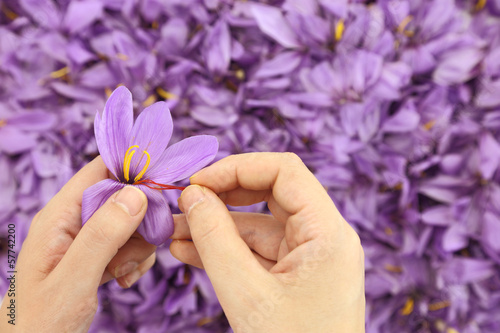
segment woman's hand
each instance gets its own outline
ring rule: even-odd
[[[342,217],[324,189],[314,176],[296,155],[287,153],[254,153],[228,157],[204,169],[190,179],[193,185],[184,190],[179,201],[179,206],[185,215],[175,216],[175,230],[170,250],[175,257],[186,263],[205,268],[227,317],[235,332],[364,332],[365,299],[364,294],[364,257],[358,236]],[[273,215],[238,213],[229,213],[225,204],[237,206],[248,205],[266,200]]]
[[[154,264],[156,247],[145,242],[141,236],[135,232],[143,218],[147,208],[147,197],[139,190],[133,187],[127,187],[116,193],[101,207],[85,225],[81,228],[81,203],[83,191],[90,186],[108,177],[108,171],[99,156],[75,175],[62,189],[33,219],[30,229],[19,255],[16,267],[16,293],[15,297],[16,315],[15,326],[8,324],[6,317],[0,321],[0,332],[87,332],[97,309],[97,288],[101,284],[115,278],[122,287],[128,287],[136,281]],[[5,310],[10,302],[10,298],[6,296],[1,307]]]

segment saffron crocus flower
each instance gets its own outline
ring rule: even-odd
[[[163,190],[183,188],[166,184],[186,178],[212,161],[218,150],[218,143],[215,137],[206,135],[194,136],[181,141],[165,149],[172,135],[173,125],[170,112],[165,102],[158,102],[146,108],[133,123],[132,95],[126,87],[119,87],[110,96],[102,113],[97,113],[94,124],[96,139],[99,151],[106,166],[116,179],[106,179],[87,189],[84,193],[82,203],[82,222],[85,223],[92,215],[112,194],[128,185],[136,186],[145,193],[148,199],[148,207],[144,220],[137,230],[145,240],[158,246],[166,241],[173,232],[173,220],[168,203],[162,192]]]

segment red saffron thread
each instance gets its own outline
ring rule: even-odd
[[[143,185],[149,188],[156,190],[167,190],[172,189],[183,190],[187,187],[184,187],[169,185],[157,183],[149,179],[145,179],[133,183],[133,185]]]

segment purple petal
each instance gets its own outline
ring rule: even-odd
[[[173,17],[162,27],[161,32],[161,38],[158,44],[157,48],[160,54],[166,55],[170,54],[174,54],[176,55],[181,52],[187,43],[189,34],[189,28],[186,22],[180,18]]]
[[[452,217],[449,207],[445,206],[438,206],[426,210],[422,214],[421,218],[424,223],[432,225],[441,226],[446,226],[450,224]]]
[[[139,147],[133,157],[131,163],[131,178],[139,173],[142,169],[147,159],[144,155],[143,151],[147,151],[150,156],[150,167],[154,166],[164,152],[170,140],[173,129],[173,123],[169,108],[165,102],[158,102],[144,109],[137,119],[133,127],[132,132],[128,146],[138,145]]]
[[[151,189],[142,185],[137,185],[146,195],[148,199],[148,206],[146,214],[141,224],[137,230],[149,244],[160,245],[166,241],[173,233],[174,227],[173,219],[168,202],[163,195],[161,191]]]
[[[299,53],[295,52],[283,52],[272,59],[263,63],[256,72],[254,76],[256,78],[266,78],[274,76],[287,74],[292,72],[297,68],[301,61],[301,57]]]
[[[125,185],[121,183],[111,179],[105,179],[94,185],[86,189],[83,194],[82,203],[82,225],[84,225],[95,212],[98,209],[107,201],[110,196],[116,192],[124,187]]]
[[[218,142],[215,137],[207,135],[200,135],[187,138],[169,147],[164,153],[159,161],[151,170],[146,173],[146,177],[159,183],[168,184],[185,178],[191,175],[205,166],[213,160],[218,150]]]
[[[443,249],[448,252],[453,252],[466,248],[469,242],[467,232],[465,227],[461,224],[455,223],[451,227],[447,229],[443,236],[442,243]]]
[[[214,73],[225,73],[229,65],[231,57],[231,39],[229,29],[227,23],[220,19],[214,26],[208,34],[205,40],[206,55],[206,62],[209,70]]]
[[[72,41],[68,43],[67,47],[66,52],[69,58],[73,61],[78,64],[82,64],[88,61],[96,59],[96,55],[90,52],[83,46],[81,41],[77,40],[72,40]]]
[[[408,102],[394,115],[390,118],[384,122],[382,129],[387,132],[408,132],[414,130],[418,125],[420,121],[420,117],[413,102]]]
[[[481,160],[479,166],[480,171],[484,179],[489,180],[492,178],[495,172],[500,164],[500,145],[490,133],[484,133],[480,139],[479,146],[480,156]]]
[[[270,6],[262,4],[252,4],[251,11],[259,27],[262,31],[264,33],[275,40],[284,47],[293,48],[300,46],[297,37],[285,19],[280,9]]]
[[[20,3],[26,13],[29,13],[33,20],[42,26],[48,28],[57,28],[59,25],[61,20],[60,13],[57,8],[55,4],[52,0],[21,0]]]
[[[494,250],[500,254],[500,218],[496,215],[490,212],[486,212],[484,215],[482,230],[482,240]]]
[[[400,94],[400,89],[402,88],[410,82],[411,74],[411,68],[407,65],[401,62],[397,62],[393,63],[385,63],[381,74],[380,79],[374,87],[372,92],[376,95],[381,98],[388,99],[395,99],[399,98]]]
[[[440,165],[441,169],[446,173],[454,175],[458,173],[461,169],[464,162],[464,156],[460,154],[450,154],[443,156],[443,157],[440,163]]]
[[[67,42],[68,42],[64,36],[58,33],[50,33],[42,36],[38,39],[38,43],[40,47],[46,54],[55,59],[66,64],[68,61],[67,55],[65,49]]]
[[[103,12],[103,5],[100,1],[94,0],[88,0],[86,1],[74,1],[69,4],[63,24],[68,30],[72,34],[81,30],[87,27],[102,16]]]
[[[30,149],[34,147],[37,143],[37,138],[34,134],[25,133],[13,127],[7,126],[0,129],[0,152],[4,152],[8,154],[17,154]]]
[[[314,1],[292,0],[286,0],[284,4],[283,5],[283,9],[287,11],[295,11],[302,14],[306,15],[310,15],[312,16],[316,14],[318,9],[318,4]]]
[[[348,8],[348,0],[337,0],[333,1],[329,0],[319,0],[318,3],[333,14],[335,15],[343,18],[347,16]]]
[[[472,48],[471,48],[450,52],[450,55],[440,61],[436,69],[433,74],[433,78],[435,82],[441,85],[450,85],[464,82],[468,80],[472,77],[474,67],[481,61],[483,55],[482,51]]]
[[[105,89],[107,87],[115,85],[116,79],[114,74],[107,63],[99,63],[81,72],[80,77],[79,83],[84,86],[96,89],[97,88]]]
[[[69,84],[64,83],[59,81],[54,81],[49,84],[56,92],[65,97],[79,101],[94,102],[100,96],[94,92],[96,91],[89,89]]]
[[[445,263],[442,268],[442,274],[445,281],[451,284],[464,284],[485,279],[491,276],[495,273],[492,262],[480,259],[466,258],[453,258]]]
[[[190,113],[192,118],[206,125],[211,126],[228,126],[234,124],[238,119],[238,114],[236,114],[234,107],[230,106],[223,107],[216,107],[218,108],[203,105],[193,106]]]
[[[123,167],[123,163],[126,151],[129,147],[129,136],[132,129],[133,119],[133,113],[132,96],[129,90],[123,86],[116,89],[109,98],[106,104],[103,112],[96,115],[94,126],[96,139],[99,151],[108,169],[116,178],[120,178]]]
[[[421,74],[429,71],[434,68],[436,64],[436,60],[434,56],[424,47],[420,47],[416,48],[411,48],[404,51],[402,55],[402,60],[406,63],[411,67],[412,67],[415,74]]]
[[[476,102],[477,106],[487,108],[495,107],[500,105],[500,94],[497,93],[500,91],[500,80],[494,81],[490,81],[485,79],[481,81],[481,83],[479,87],[479,91],[476,97]]]
[[[53,128],[57,121],[57,117],[53,114],[42,111],[35,111],[33,112],[25,112],[17,114],[11,117],[8,121],[9,125],[14,126],[19,129],[29,131],[45,131]]]

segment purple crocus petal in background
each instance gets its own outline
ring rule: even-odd
[[[111,179],[107,179],[101,181],[85,190],[83,195],[82,202],[82,224],[86,223],[91,216],[95,213],[95,211],[105,203],[109,197],[119,190],[123,188],[125,185],[117,181]]]
[[[217,74],[225,72],[228,68],[231,56],[231,37],[227,23],[221,20],[214,25],[214,26],[208,34],[207,38],[205,39],[206,57],[207,68],[212,72]]]
[[[153,131],[138,131],[145,139],[166,145],[171,133],[173,145],[164,153],[154,146],[148,173],[153,181],[169,184],[187,177],[205,164],[232,154],[261,151],[292,151],[299,155],[324,186],[341,211],[360,236],[365,252],[367,311],[367,332],[500,333],[500,252],[498,239],[500,216],[500,0],[335,0],[235,1],[209,0],[3,0],[0,14],[0,249],[5,250],[7,224],[16,223],[16,246],[20,246],[31,219],[73,174],[101,151],[108,169],[120,179],[125,150],[132,144],[133,115],[153,119],[146,109],[163,100],[172,113],[173,129],[160,118]],[[205,272],[182,264],[169,254],[168,241],[157,249],[157,263],[135,286],[125,291],[112,281],[99,289],[100,306],[91,332],[226,332],[228,326]],[[143,232],[159,244],[169,232],[168,206],[175,213],[180,192],[145,189],[149,194],[153,212],[166,220],[143,224]],[[92,203],[84,205],[85,219],[115,187],[111,182],[108,187],[93,187]],[[218,139],[209,144],[213,152],[203,151],[196,135],[214,135]],[[127,86],[133,96],[120,87],[103,113],[105,101],[118,85]],[[265,203],[237,209],[268,213]],[[0,267],[0,295],[6,290],[6,269]],[[187,160],[188,153],[169,159],[183,147],[196,153]],[[150,228],[153,224],[163,230],[161,237]],[[138,173],[146,158],[139,165],[132,170]]]
[[[0,151],[9,154],[18,154],[26,151],[36,146],[37,142],[37,136],[31,133],[26,133],[21,131],[14,127],[6,127],[4,128],[0,128]]]
[[[250,8],[252,13],[258,24],[260,29],[267,35],[275,40],[284,47],[293,48],[298,47],[299,45],[297,37],[284,17],[280,9],[270,6],[262,4],[252,4]]]
[[[103,2],[96,0],[87,0],[85,1],[74,1],[69,3],[68,9],[66,13],[63,21],[63,25],[67,28],[70,33],[74,33],[84,29],[93,23],[93,22],[102,17],[103,13]]]

